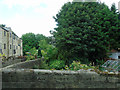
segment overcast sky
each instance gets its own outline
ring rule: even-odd
[[[65,3],[72,0],[0,0],[0,24],[5,24],[7,27],[11,27],[14,32],[20,37],[23,36],[21,35],[27,33],[31,32],[37,34],[42,34],[46,36],[51,36],[49,32],[49,31],[54,29],[56,27],[56,23],[53,18],[53,16],[55,16],[64,4]],[[120,1],[120,0],[101,0],[99,1],[104,2],[109,6],[111,6],[112,3],[115,3],[118,8],[118,1]]]

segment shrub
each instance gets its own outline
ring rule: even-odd
[[[49,67],[45,60],[41,60],[41,64],[39,65],[37,65],[33,66],[33,69],[49,69]]]
[[[26,57],[28,61],[31,60],[35,59],[35,57],[31,55],[30,56],[26,56]]]
[[[73,62],[70,66],[70,70],[78,70],[82,68],[83,67],[80,62],[81,61],[77,62],[79,61],[73,61]]]
[[[103,60],[98,60],[97,58],[96,63],[97,61],[97,65],[101,65],[104,64],[105,61]]]
[[[35,65],[34,64],[33,69],[39,69],[39,65]]]
[[[4,54],[0,54],[0,56],[2,59],[2,61],[6,60],[6,55]]]
[[[49,67],[47,63],[46,64],[46,60],[41,60],[41,64],[39,65],[39,69],[49,69]]]
[[[41,50],[42,55],[48,64],[50,61],[51,60],[53,60],[57,58],[58,51],[57,53],[57,48],[53,47],[55,46],[49,45],[48,46],[46,49],[47,50]]]
[[[50,69],[55,69],[59,70],[65,67],[65,62],[62,60],[52,60],[54,61],[50,61],[50,66],[49,64]]]
[[[32,56],[37,56],[38,54],[38,52],[35,47],[29,50],[29,52],[30,52]]]
[[[69,67],[66,65],[65,69],[68,70],[73,70],[86,69],[95,69],[95,67],[90,65],[91,66],[89,66],[85,64],[81,64],[81,62],[79,61],[73,61],[72,65],[71,63]]]
[[[37,51],[35,47],[31,49],[30,48],[29,52],[26,52],[26,54],[27,56],[26,55],[27,60],[32,60],[36,58],[37,58],[38,51]]]

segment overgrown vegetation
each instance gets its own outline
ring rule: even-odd
[[[120,40],[117,38],[120,37],[120,28],[117,27],[120,26],[120,20],[118,20],[118,15],[115,8],[114,4],[112,5],[111,10],[103,3],[95,2],[72,2],[73,3],[69,2],[65,4],[64,4],[60,11],[54,18],[57,23],[57,27],[52,33],[55,38],[56,42],[56,46],[58,49],[60,59],[65,60],[68,65],[72,63],[74,61],[79,60],[82,62],[86,63],[86,61],[89,62],[87,61],[94,62],[96,66],[97,65],[97,61],[95,60],[102,60],[107,57],[107,51],[108,53],[110,49],[115,49],[119,47],[120,47],[120,43],[119,45],[118,43]]]
[[[49,37],[47,37],[41,34],[27,33],[23,35],[21,36],[23,37],[21,37],[23,41],[23,53],[25,56],[27,51],[28,52],[33,48],[38,49],[39,47],[39,41],[42,40],[46,40],[47,43],[50,43],[51,42],[51,38]]]
[[[50,69],[56,69],[57,70],[64,69],[65,65],[65,64],[64,60],[54,60],[50,61],[50,65],[49,63],[50,67],[49,65]]]
[[[0,57],[2,61],[6,60],[6,55],[5,54],[1,54],[0,52]]]
[[[84,70],[91,69],[95,69],[95,66],[94,66],[83,64],[82,65],[80,61],[73,61],[72,65],[71,63],[69,67],[66,65],[65,69],[68,70],[73,70],[86,69]]]
[[[38,55],[38,49],[42,55],[38,56],[44,58],[44,62],[43,60],[41,66],[34,66],[34,68],[49,69],[62,69],[71,70],[88,69],[92,68],[93,69],[100,68],[98,67],[93,66],[93,61],[95,66],[96,65],[101,65],[105,62],[105,58],[108,58],[107,53],[112,49],[116,49],[120,47],[120,39],[119,41],[120,33],[120,23],[120,19],[117,19],[120,15],[117,11],[116,13],[116,8],[114,4],[112,5],[110,10],[104,3],[94,2],[82,2],[78,3],[74,2],[69,2],[65,4],[64,4],[59,12],[54,18],[57,23],[57,27],[54,31],[50,31],[53,36],[51,37],[45,37],[44,35],[40,34],[34,35],[36,34],[30,33],[25,34],[22,36],[23,42],[23,47],[24,55],[27,55],[27,60],[35,59]]]
[[[41,60],[41,64],[39,65],[37,65],[33,66],[33,69],[49,69],[49,67],[45,60]]]

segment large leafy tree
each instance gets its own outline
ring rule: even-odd
[[[36,46],[37,42],[35,36],[35,34],[33,33],[27,33],[23,35],[22,34],[23,46],[23,52],[24,56],[26,51],[27,52],[31,49]]]
[[[36,35],[33,33],[27,33],[23,35],[22,34],[23,46],[23,52],[25,56],[25,53],[30,51],[31,49],[35,47],[37,50],[39,47],[39,41],[44,39],[47,40],[47,37],[43,36],[45,35],[40,34],[36,34]]]
[[[113,21],[111,20],[116,20],[116,18],[114,18],[116,14],[114,15],[110,10],[104,3],[92,2],[79,3],[73,2],[71,3],[69,2],[65,4],[60,11],[54,18],[57,23],[57,27],[58,26],[53,33],[54,38],[55,36],[56,42],[56,47],[58,47],[59,52],[61,56],[59,58],[65,59],[67,63],[71,63],[73,60],[77,60],[78,59],[84,62],[85,61],[87,60],[96,62],[96,59],[101,60],[105,58],[106,56],[106,54],[111,45],[108,43],[111,41],[113,42],[115,40],[113,38],[110,38],[111,33],[113,33],[115,36],[115,33],[111,31],[113,30],[112,28],[116,29],[118,26],[115,25],[116,21],[114,21],[114,23],[111,22]],[[112,39],[113,39],[113,41],[111,40]],[[112,15],[114,16],[111,16]]]
[[[107,35],[108,35],[107,41],[108,40],[110,42],[109,47],[109,49],[116,49],[120,47],[119,40],[120,34],[120,30],[119,26],[120,26],[119,22],[120,20],[118,20],[118,15],[116,11],[117,11],[115,4],[112,4],[111,9],[110,7],[110,11],[109,9],[106,5],[102,4],[101,8],[100,5],[98,8],[101,10],[97,11],[97,12],[94,18],[94,22],[96,25],[96,29],[100,29],[98,30],[102,29],[100,30],[105,33]]]
[[[36,34],[35,37],[37,42],[36,46],[37,50],[39,47],[39,43],[41,40],[45,40],[48,41],[48,38],[42,34]]]
[[[110,17],[110,23],[111,25],[109,29],[109,37],[111,41],[110,42],[110,48],[113,49],[118,49],[120,46],[120,39],[119,41],[120,35],[120,22],[119,15],[120,13],[118,12],[117,11],[115,4],[113,3],[110,10],[111,10]]]

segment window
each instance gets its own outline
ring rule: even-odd
[[[118,56],[118,59],[120,59],[120,56]]]
[[[13,53],[16,54],[16,50],[14,48]]]
[[[13,33],[13,38],[15,41],[15,35]]]
[[[6,31],[4,31],[4,36],[6,36]]]
[[[2,49],[0,49],[0,53],[3,54],[2,51]]]
[[[11,43],[10,45],[10,50],[11,48]]]
[[[6,49],[6,44],[4,44],[4,49]]]
[[[10,39],[11,37],[11,32],[10,34]]]

